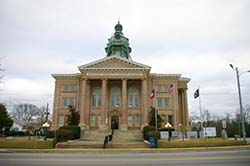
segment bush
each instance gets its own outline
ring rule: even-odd
[[[58,131],[57,132],[57,142],[64,142],[68,140],[72,140],[79,139],[80,137],[80,128],[79,126],[75,126],[71,125],[73,126],[66,126],[60,127]]]
[[[12,130],[13,131],[8,131],[6,134],[6,136],[14,136],[12,137],[19,136],[27,136],[28,135],[27,132],[22,131],[18,131]]]
[[[149,131],[147,135],[148,135],[149,139],[150,137],[154,137],[156,140],[156,142],[159,138],[160,140],[160,133],[156,131]]]
[[[54,138],[54,131],[47,131],[47,132],[46,135],[47,133],[47,138]]]
[[[144,140],[149,140],[149,135],[147,134],[151,131],[155,131],[155,126],[145,126],[143,129],[143,136]]]

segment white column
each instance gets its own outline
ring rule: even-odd
[[[80,100],[80,122],[79,127],[80,125],[81,129],[85,129],[86,123],[85,125],[85,120],[86,104],[86,89],[87,83],[86,79],[82,79],[84,80],[81,80],[81,85]]]
[[[128,129],[127,120],[127,104],[128,106],[127,101],[127,81],[128,80],[124,79],[122,81],[122,103],[121,107],[122,105],[121,109],[122,113],[121,111],[121,126],[120,124],[121,130],[126,130]]]
[[[106,120],[106,104],[107,88],[107,81],[108,80],[104,79],[102,81],[102,102],[101,117],[101,125],[99,127],[100,130],[105,130],[107,129]]]
[[[142,81],[142,87],[141,89],[142,93],[140,94],[142,94],[141,98],[142,98],[141,102],[142,100],[142,105],[141,109],[142,107],[142,112],[141,117],[143,126],[141,127],[148,125],[148,104],[147,100],[149,96],[148,97],[147,88],[147,81],[148,80],[144,79]]]
[[[52,130],[56,130],[59,126],[58,122],[59,114],[58,115],[59,110],[59,106],[60,92],[60,88],[56,80],[55,85],[54,98],[53,113],[52,124],[51,128]]]

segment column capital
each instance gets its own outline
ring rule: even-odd
[[[80,79],[82,82],[83,80],[87,81],[89,79],[82,77]]]

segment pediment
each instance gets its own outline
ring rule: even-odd
[[[127,60],[127,59],[116,56],[111,56],[109,57],[108,57],[95,61],[91,63],[86,64],[78,67],[80,69],[78,70],[91,69],[130,69],[128,68],[135,69],[148,69],[152,68],[148,66],[131,60]]]

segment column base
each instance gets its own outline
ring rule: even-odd
[[[102,125],[100,125],[99,128],[100,131],[106,131],[108,128],[108,126],[104,124]]]
[[[121,124],[120,126],[120,130],[123,131],[127,131],[128,129],[128,125],[126,124]]]
[[[80,122],[79,125],[79,127],[82,129],[80,130],[85,130],[86,128],[86,126],[84,122]]]

